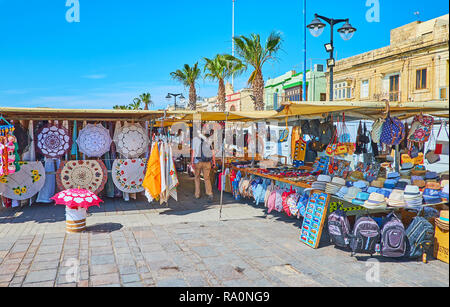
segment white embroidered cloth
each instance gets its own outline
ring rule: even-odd
[[[43,164],[40,162],[19,162],[21,166],[19,171],[4,177],[0,177],[0,195],[15,200],[25,200],[30,198],[39,192],[45,184],[45,170]]]
[[[37,136],[37,147],[45,157],[55,158],[63,156],[71,146],[71,139],[68,130],[62,126],[59,127],[54,125],[47,125],[41,129]]]
[[[77,141],[80,151],[88,157],[100,157],[110,150],[110,147],[112,140],[110,136],[109,131],[100,124],[95,125],[89,124],[80,131]]]
[[[116,144],[117,150],[122,155],[126,158],[137,158],[146,152],[149,143],[149,139],[146,132],[143,127],[139,124],[131,124],[125,123],[123,127],[118,127],[114,137],[114,143]]]
[[[116,159],[113,164],[112,169],[112,178],[115,185],[120,191],[127,193],[136,193],[144,191],[142,184],[145,177],[146,165],[146,159]]]

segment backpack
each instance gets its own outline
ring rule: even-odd
[[[434,118],[430,116],[416,115],[411,126],[411,130],[408,134],[408,142],[422,143],[426,143],[429,139],[433,128],[434,122]]]
[[[380,241],[381,236],[380,232],[380,228],[376,222],[373,218],[366,216],[368,217],[360,217],[356,222],[353,231],[353,233],[349,235],[350,239],[350,247],[352,251],[352,257],[357,253],[364,253],[372,255],[375,254],[377,245]]]
[[[349,221],[345,212],[341,210],[337,210],[329,215],[328,222],[328,230],[330,237],[332,243],[337,246],[345,248],[349,246],[349,239],[348,235],[351,233],[350,225]]]
[[[383,222],[383,225],[381,233],[381,255],[385,257],[399,258],[405,256],[407,248],[407,239],[405,230],[404,226],[401,221],[394,213],[390,213]]]
[[[406,231],[406,235],[408,239],[408,249],[407,256],[410,258],[416,258],[421,257],[426,249],[433,244],[434,238],[434,227],[429,221],[422,217],[417,216],[413,220],[409,226]]]

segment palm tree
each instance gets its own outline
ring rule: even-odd
[[[112,107],[114,108],[112,109],[119,110],[130,110],[130,106],[116,105]]]
[[[149,93],[144,93],[140,95],[139,98],[135,98],[133,101],[136,103],[139,102],[139,104],[143,103],[145,105],[144,110],[148,110],[149,105],[153,105],[153,101],[151,99],[151,94]]]
[[[240,36],[234,38],[236,46],[236,51],[239,57],[240,57],[249,65],[253,66],[254,70],[250,76],[248,84],[252,86],[253,92],[255,99],[255,110],[264,110],[264,81],[262,71],[263,65],[270,60],[276,60],[275,54],[281,49],[282,39],[280,33],[272,32],[266,42],[264,48],[261,46],[260,35],[256,34],[251,34],[250,37]]]
[[[129,107],[131,110],[142,110],[141,104],[142,104],[141,100],[138,98],[134,98],[133,103],[130,104]]]
[[[226,95],[225,88],[225,80],[229,78],[233,75],[237,75],[243,72],[247,67],[238,59],[233,56],[229,55],[222,55],[218,54],[215,58],[211,59],[207,58],[204,58],[205,62],[204,71],[204,77],[213,81],[218,80],[219,84],[218,93],[218,102],[220,111],[225,111],[226,107],[225,106]]]
[[[191,67],[187,64],[185,64],[182,70],[178,70],[174,72],[170,73],[171,77],[175,80],[181,83],[186,87],[189,87],[189,110],[195,110],[196,108],[197,95],[196,92],[196,82],[199,77],[201,77],[201,72],[198,66],[198,62]]]

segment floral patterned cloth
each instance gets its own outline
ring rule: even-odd
[[[116,144],[117,150],[122,155],[126,158],[137,158],[146,152],[149,143],[149,139],[146,132],[140,124],[131,124],[125,123],[124,126],[117,128],[114,137],[114,143]]]
[[[110,150],[110,146],[112,141],[110,136],[109,131],[100,124],[95,125],[89,124],[80,131],[77,141],[78,147],[79,145],[80,152],[84,153],[88,157],[100,157]]]
[[[39,192],[45,184],[45,169],[41,162],[19,162],[20,166],[21,166],[20,171],[14,173],[7,176],[0,177],[0,195],[15,200],[25,200],[30,198]]]
[[[112,168],[112,178],[115,185],[120,191],[128,193],[136,193],[144,191],[142,184],[145,177],[146,165],[146,159],[115,159]]]
[[[47,157],[53,158],[57,158],[63,156],[67,152],[71,145],[71,138],[69,132],[66,128],[62,126],[58,126],[49,124],[43,127],[37,135],[37,147],[40,152]]]
[[[97,194],[103,190],[107,179],[107,169],[103,162],[99,160],[81,160],[77,161],[62,161],[56,176],[57,185],[59,190],[78,189],[85,189]]]

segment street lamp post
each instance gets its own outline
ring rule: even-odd
[[[342,39],[346,41],[351,39],[356,31],[356,28],[352,27],[349,23],[349,19],[334,19],[315,14],[315,18],[307,27],[310,31],[311,35],[316,37],[320,36],[323,32],[325,25],[321,20],[321,19],[326,22],[331,26],[331,36],[330,43],[325,44],[325,48],[328,53],[329,51],[330,57],[327,61],[327,65],[329,69],[330,75],[330,101],[333,101],[333,76],[335,63],[334,54],[334,39],[333,41],[334,33],[334,25],[341,23],[345,23],[341,28],[337,30],[340,34]]]
[[[178,109],[177,104],[177,97],[180,96],[180,100],[184,100],[185,99],[182,93],[176,94],[168,93],[166,97],[166,98],[169,102],[172,97],[174,98],[174,105],[176,111]]]

